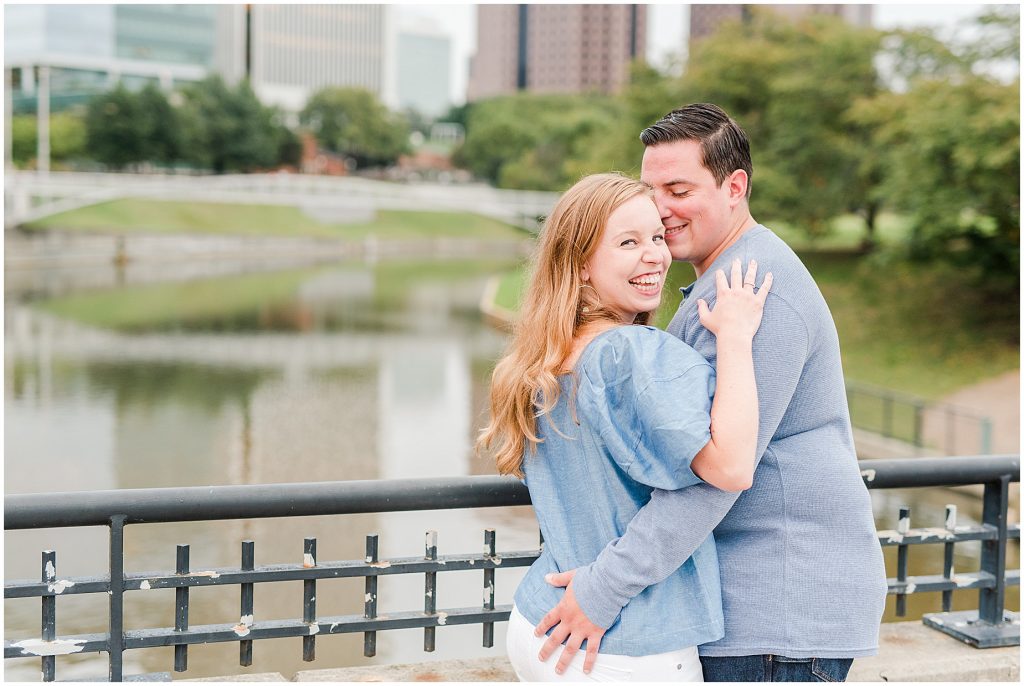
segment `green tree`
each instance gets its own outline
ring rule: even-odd
[[[754,167],[752,203],[754,214],[791,222],[817,237],[827,232],[832,218],[849,211],[862,212],[871,233],[879,199],[871,193],[878,173],[865,159],[869,152],[864,143],[872,134],[865,124],[854,130],[845,115],[859,98],[874,96],[880,86],[874,60],[882,39],[881,33],[852,26],[837,18],[817,15],[795,21],[755,7],[748,21],[730,23],[692,47],[690,65],[680,85],[683,102],[709,101],[720,105],[740,122],[751,138]]]
[[[940,79],[917,73],[906,92],[885,94],[861,102],[852,115],[877,127],[876,148],[885,169],[881,188],[888,203],[910,215],[913,227],[908,248],[912,258],[948,261],[958,268],[961,279],[956,287],[971,286],[984,298],[988,312],[1009,316],[1000,303],[1011,302],[1015,314],[1019,286],[1020,196],[1020,96],[1019,77],[1008,84],[975,71],[967,60],[958,74],[950,78],[944,71]]]
[[[151,162],[167,164],[172,164],[182,157],[183,149],[182,127],[179,115],[166,96],[155,84],[149,83],[136,95],[139,114],[141,118],[140,127],[143,140],[144,159]]]
[[[50,115],[50,136],[51,162],[65,162],[85,157],[87,135],[86,126],[82,114],[70,110]],[[12,161],[19,166],[24,166],[36,159],[38,135],[36,114],[15,115],[12,119]]]
[[[591,164],[589,147],[593,141],[609,134],[617,126],[619,108],[610,97],[586,95],[542,95],[522,93],[474,103],[467,120],[465,140],[452,157],[456,164],[501,187],[543,190],[562,190],[576,180]]]
[[[200,82],[187,86],[183,91],[185,101],[182,107],[182,127],[185,143],[184,149],[186,160],[199,167],[209,168],[218,173],[233,171],[250,171],[269,168],[277,165],[282,139],[278,111],[261,104],[247,81],[242,81],[233,88],[228,87],[220,76],[212,76]]]
[[[88,104],[86,118],[87,151],[98,162],[118,169],[147,160],[150,150],[147,138],[148,127],[139,97],[119,82],[115,88],[92,99]]]
[[[328,150],[353,158],[358,166],[375,166],[393,163],[402,154],[408,152],[409,125],[405,118],[391,112],[368,90],[357,88],[332,88],[324,88],[312,95],[300,115],[300,121],[313,132],[319,144]]]

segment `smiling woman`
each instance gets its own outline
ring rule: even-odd
[[[750,486],[758,422],[751,345],[772,280],[768,274],[756,296],[752,287],[757,268],[752,262],[744,279],[738,260],[732,267],[731,282],[721,273],[714,311],[702,304],[701,322],[718,337],[718,391],[712,405],[715,371],[691,346],[647,324],[659,302],[670,258],[657,211],[646,185],[616,173],[585,177],[563,195],[545,225],[510,351],[495,367],[490,394],[492,420],[477,442],[480,450],[494,449],[499,472],[525,478],[546,546],[517,590],[507,637],[509,658],[520,680],[554,680],[567,672],[577,679],[702,681],[696,645],[721,638],[723,621],[714,542],[709,538],[677,572],[628,602],[614,626],[596,626],[586,616],[574,624],[560,623],[545,641],[545,612],[571,593],[546,583],[546,575],[586,566],[625,526],[656,489],[675,490],[706,483],[724,490],[742,490]],[[558,662],[545,663],[553,647],[565,642],[566,648]],[[674,629],[669,617],[690,617],[689,626]],[[586,659],[576,659],[584,637],[588,643]]]

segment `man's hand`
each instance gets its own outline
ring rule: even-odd
[[[535,637],[543,637],[549,628],[555,627],[539,654],[539,659],[544,663],[564,641],[566,643],[555,669],[557,674],[563,674],[585,639],[587,642],[586,655],[583,668],[584,673],[589,674],[597,658],[599,646],[606,630],[591,622],[580,608],[576,600],[572,585],[575,569],[559,574],[548,574],[544,579],[555,587],[566,587],[566,591],[561,601],[545,615],[536,628]]]

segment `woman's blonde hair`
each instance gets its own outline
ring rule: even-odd
[[[636,196],[650,195],[650,189],[642,183],[617,173],[603,173],[585,177],[565,192],[544,224],[532,263],[531,277],[523,300],[508,352],[498,363],[493,373],[490,392],[491,423],[481,433],[476,445],[478,451],[493,449],[499,473],[523,477],[522,466],[526,447],[533,452],[541,441],[536,432],[536,419],[554,408],[561,393],[558,378],[571,351],[574,338],[582,325],[601,320],[619,321],[616,313],[602,306],[594,288],[584,286],[582,271],[597,247],[611,214],[619,207]],[[644,312],[637,316],[633,323],[647,324],[651,313]]]

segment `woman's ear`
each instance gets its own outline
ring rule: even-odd
[[[585,264],[581,270],[581,275],[580,275],[582,282],[586,283],[589,282],[589,272],[588,268]]]

